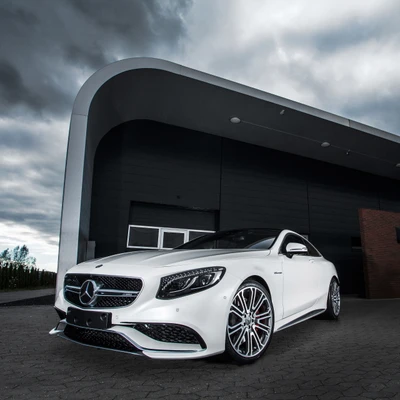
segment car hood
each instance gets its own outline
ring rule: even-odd
[[[71,269],[67,272],[84,273],[109,274],[136,274],[141,273],[147,270],[162,269],[176,267],[179,269],[193,265],[194,268],[204,267],[213,265],[220,266],[224,266],[231,261],[247,258],[256,258],[268,255],[270,251],[265,251],[245,249],[241,250],[231,249],[227,250],[221,249],[202,249],[200,250],[167,250],[145,251],[137,251],[119,254],[82,263]]]

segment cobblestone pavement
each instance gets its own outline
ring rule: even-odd
[[[0,399],[42,399],[48,397],[54,399],[139,399],[148,398],[193,400],[254,399],[318,399],[322,400],[349,399],[400,399],[400,300],[386,300],[376,301],[356,299],[348,299],[344,302],[340,321],[311,320],[276,334],[265,356],[254,364],[242,367],[230,364],[218,358],[190,361],[159,361],[80,346],[58,338],[50,337],[47,332],[56,324],[57,316],[50,306],[24,307],[5,307],[0,309]]]

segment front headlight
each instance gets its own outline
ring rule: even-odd
[[[168,299],[188,295],[203,290],[207,289],[217,284],[222,278],[226,270],[224,267],[209,267],[206,268],[191,270],[167,276],[161,278],[160,286],[156,297],[160,299]]]

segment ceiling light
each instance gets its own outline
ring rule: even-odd
[[[323,142],[320,144],[322,145],[320,146],[325,148],[330,146],[330,143],[328,142]]]
[[[235,124],[239,124],[241,122],[240,118],[236,117],[231,117],[230,120],[231,123]]]

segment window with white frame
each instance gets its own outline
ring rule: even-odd
[[[171,249],[189,241],[209,233],[214,233],[214,231],[175,228],[169,227],[146,226],[140,225],[128,225],[127,248],[154,249]]]

